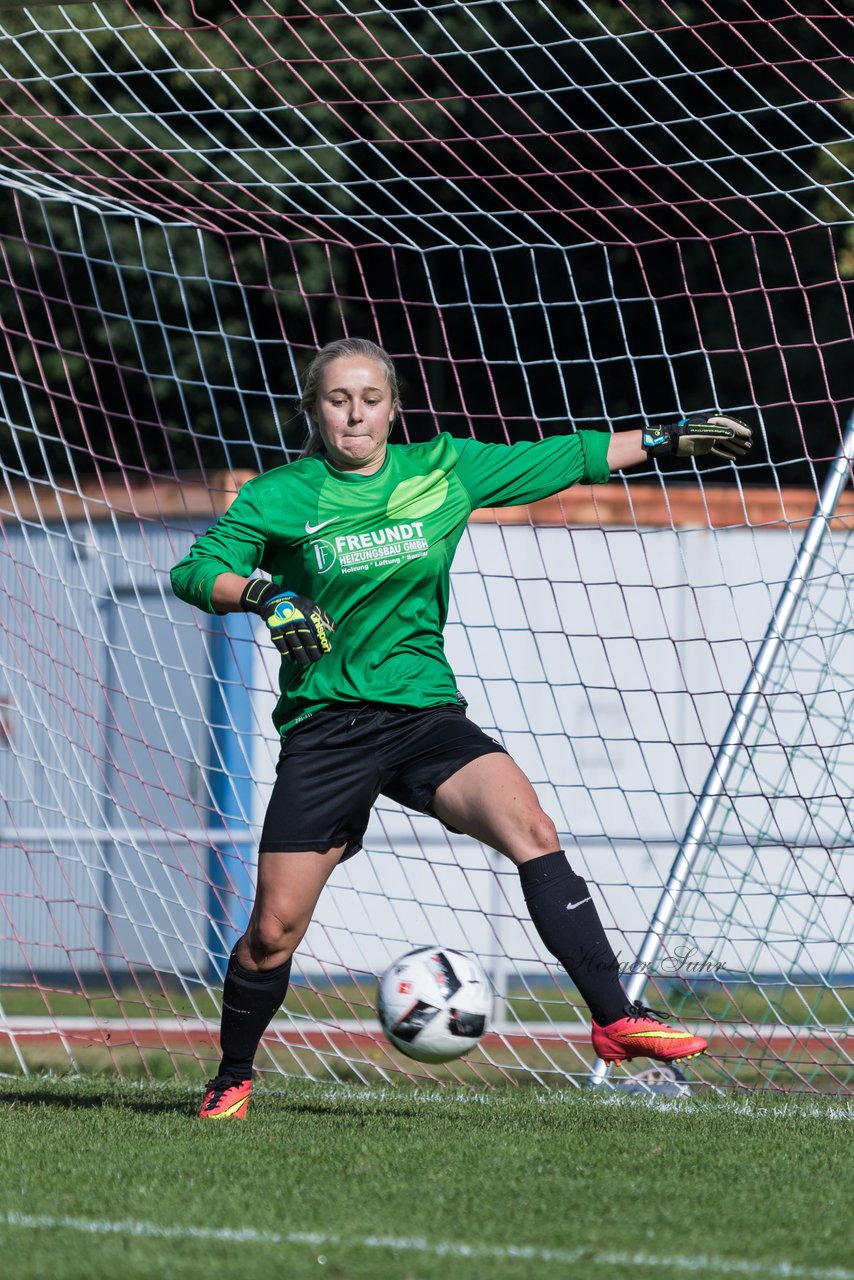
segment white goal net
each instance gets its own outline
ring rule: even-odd
[[[556,823],[576,869],[593,884],[615,951],[647,1001],[710,1037],[710,1054],[691,1066],[695,1082],[793,1089],[850,1090],[854,1063],[851,852],[854,506],[841,483],[805,576],[791,570],[850,415],[854,26],[829,3],[808,16],[718,18],[706,4],[559,4],[260,0],[201,4],[0,5],[0,397],[2,614],[0,618],[0,1070],[71,1066],[194,1076],[215,1058],[221,971],[251,905],[256,843],[273,773],[274,656],[245,618],[200,615],[170,595],[168,571],[250,476],[293,457],[304,433],[293,407],[301,373],[317,346],[348,333],[384,344],[403,378],[402,440],[424,440],[440,430],[506,443],[583,428],[615,431],[719,407],[754,425],[758,445],[745,465],[661,464],[527,508],[476,514],[455,563],[447,649],[473,717],[520,761]],[[436,1075],[397,1056],[377,1031],[376,977],[400,952],[434,941],[478,956],[496,988],[496,1019],[481,1048],[440,1075],[465,1081],[584,1082],[593,1064],[583,1006],[528,924],[514,869],[481,846],[381,800],[361,855],[336,871],[297,959],[293,987],[258,1056],[261,1070],[339,1079]],[[752,701],[657,945],[647,935],[779,600],[795,584],[785,630]]]

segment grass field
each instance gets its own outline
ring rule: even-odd
[[[747,1097],[636,1098],[579,1091],[421,1089],[297,1083],[258,1087],[246,1123],[204,1124],[194,1119],[200,1090],[174,1084],[141,1084],[91,1077],[65,1080],[38,1078],[0,1080],[4,1116],[0,1134],[0,1238],[3,1273],[18,1280],[117,1277],[325,1277],[412,1280],[579,1277],[811,1277],[817,1280],[854,1280],[850,1249],[854,1106],[841,1101]]]
[[[313,986],[299,980],[292,984],[285,1009],[276,1020],[273,1029],[289,1043],[267,1041],[258,1064],[321,1080],[378,1082],[404,1071],[416,1078],[502,1086],[509,1080],[532,1087],[561,1086],[585,1079],[594,1060],[574,989],[567,983],[545,981],[511,984],[505,1010],[509,1041],[499,1042],[496,1037],[458,1063],[432,1071],[392,1055],[381,1036],[374,1044],[366,1034],[333,1052],[322,1034],[320,1048],[300,1041],[317,1020],[327,1028],[350,1019],[375,1020],[376,980],[367,976],[363,980]],[[706,1056],[691,1063],[690,1078],[722,1087],[809,1089],[845,1096],[854,1091],[850,1027],[854,1018],[854,988],[782,984],[757,987],[679,982],[668,986],[661,1004],[683,1025],[698,1022],[704,1035],[709,1021],[717,1022],[723,1031]],[[83,1029],[39,1040],[26,1030],[15,1047],[0,1025],[0,1072],[16,1074],[21,1068],[18,1052],[32,1072],[92,1071],[128,1079],[197,1080],[200,1062],[213,1071],[219,1053],[210,1033],[183,1031],[182,1019],[205,1018],[219,1025],[218,998],[201,982],[189,995],[175,979],[153,981],[150,973],[137,984],[94,985],[87,991],[25,985],[0,985],[0,1005],[6,1017],[137,1019],[144,1029],[113,1026],[107,1036]],[[804,1038],[769,1039],[775,1030],[784,1032],[788,1026],[805,1032]],[[548,1029],[553,1022],[570,1029],[566,1041]],[[520,1033],[528,1023],[539,1024],[542,1031],[528,1038]],[[171,1020],[171,1032],[158,1033],[154,1019]],[[727,1030],[745,1023],[749,1029],[728,1039]],[[834,1037],[821,1039],[811,1035],[828,1029]]]
[[[669,985],[665,1002],[673,1015],[685,1019],[708,1018],[757,1022],[783,1021],[791,1025],[840,1025],[854,1020],[854,986],[841,985],[834,988],[784,983],[762,987],[681,982]],[[149,978],[145,984],[95,987],[87,991],[0,985],[0,1004],[7,1016],[48,1014],[108,1017],[153,1015],[176,1015],[219,1018],[218,987],[215,1000],[209,988],[199,984],[192,1004],[183,986],[163,979],[155,985]],[[377,981],[367,977],[359,984],[342,980],[333,985],[309,987],[300,979],[291,984],[287,1007],[293,1013],[332,1020],[374,1015]],[[578,994],[568,981],[531,981],[524,986],[512,981],[508,990],[507,1015],[522,1022],[544,1020],[566,1021],[575,1018]],[[657,1003],[652,992],[648,1003]]]

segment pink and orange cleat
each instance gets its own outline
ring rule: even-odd
[[[235,1081],[227,1077],[218,1077],[208,1082],[199,1117],[205,1119],[226,1119],[241,1120],[245,1119],[252,1086],[252,1080]]]
[[[697,1056],[707,1049],[707,1041],[700,1037],[667,1025],[663,1017],[639,1002],[625,1006],[627,1015],[604,1027],[592,1023],[592,1042],[596,1054],[608,1064],[621,1062],[643,1056],[666,1062],[676,1062]]]

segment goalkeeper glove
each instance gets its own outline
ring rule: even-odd
[[[331,651],[330,633],[334,630],[334,622],[320,605],[313,601],[258,578],[249,580],[241,595],[240,604],[243,609],[257,614],[267,623],[274,644],[282,656],[302,667],[317,661]]]
[[[642,443],[648,455],[674,455],[678,457],[698,456],[712,453],[734,462],[752,447],[752,429],[730,416],[715,412],[709,415],[686,416],[674,427],[648,427],[643,430]]]

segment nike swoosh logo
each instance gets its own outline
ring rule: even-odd
[[[673,1028],[666,1028],[661,1030],[653,1029],[649,1029],[644,1031],[626,1032],[620,1033],[626,1038],[665,1038],[688,1039],[692,1038],[690,1033],[677,1030]]]
[[[340,517],[334,517],[312,526],[308,521],[305,525],[305,530],[307,534],[313,534],[336,521]]]
[[[575,903],[566,903],[566,910],[572,910],[592,900],[590,896]]]

